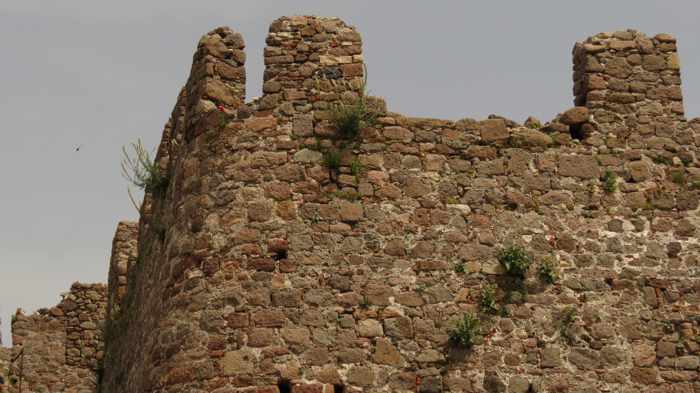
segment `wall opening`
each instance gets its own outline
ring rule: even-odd
[[[287,251],[288,250],[277,250],[273,256],[273,259],[278,261],[280,260],[287,259],[288,254]]]
[[[584,140],[586,136],[585,131],[583,127],[583,124],[575,124],[569,126],[570,136],[571,134],[572,139],[580,140]]]
[[[345,385],[341,384],[334,384],[334,393],[345,393]]]
[[[277,386],[280,393],[291,393],[292,389],[292,385],[290,380],[286,379],[282,379],[278,382]]]

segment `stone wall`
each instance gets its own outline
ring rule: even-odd
[[[24,315],[20,309],[14,316],[12,323],[13,345],[11,349],[8,384],[9,392],[64,392],[95,393],[97,386],[97,374],[101,367],[101,360],[103,355],[102,334],[102,324],[106,310],[106,286],[102,284],[85,284],[75,283],[57,306],[47,309],[42,309],[31,315]]]
[[[699,389],[698,224],[700,122],[683,120],[674,40],[664,34],[648,41],[639,33],[622,32],[598,35],[575,48],[576,107],[543,126],[531,118],[523,125],[504,118],[453,121],[412,118],[374,108],[379,118],[354,140],[342,140],[332,126],[330,108],[340,100],[350,102],[361,93],[363,69],[359,34],[337,19],[294,17],[274,21],[267,40],[264,96],[243,105],[243,38],[226,27],[214,30],[200,40],[189,79],[166,126],[157,159],[170,181],[166,191],[149,190],[139,228],[138,262],[131,267],[118,330],[108,344],[103,392],[531,392],[689,392]],[[512,244],[532,255],[535,262],[521,282],[507,273],[496,256]],[[475,346],[466,350],[448,339],[458,320],[472,312],[482,320]],[[324,166],[324,155],[335,148],[341,156],[338,170]],[[487,287],[494,290],[493,302],[481,307]]]

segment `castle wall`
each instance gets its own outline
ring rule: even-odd
[[[102,334],[102,323],[104,319],[106,302],[106,287],[102,284],[85,284],[75,283],[57,306],[47,309],[42,309],[31,315],[24,315],[21,310],[16,313],[12,322],[13,345],[9,359],[8,388],[10,392],[25,392],[66,392],[91,393],[97,390],[97,375],[101,367],[101,360],[103,355]]]
[[[359,35],[340,21],[304,17],[279,19],[270,27],[264,97],[243,105],[243,91],[227,84],[227,96],[206,91],[224,77],[214,64],[235,64],[244,75],[241,37],[225,27],[210,32],[200,41],[190,76],[165,129],[157,160],[171,179],[166,192],[148,193],[138,230],[138,261],[128,268],[127,291],[121,303],[121,315],[108,342],[103,392],[451,392],[689,392],[698,388],[699,250],[697,239],[699,183],[697,121],[685,122],[674,98],[644,95],[620,107],[612,69],[600,74],[607,84],[584,93],[579,83],[597,72],[587,66],[592,56],[609,68],[624,48],[581,52],[581,44],[575,50],[578,105],[542,128],[533,122],[526,127],[502,118],[452,121],[412,118],[385,111],[353,141],[339,140],[331,125],[329,108],[345,94],[356,97],[362,74],[344,74],[342,64],[362,69]],[[518,245],[534,256],[535,263],[521,285],[503,269],[496,256],[507,245]],[[477,313],[482,325],[476,345],[468,350],[455,346],[448,334],[466,313]],[[667,124],[672,127],[646,136],[628,119],[605,122],[607,112],[616,115],[637,110],[639,123]],[[483,290],[493,284],[496,315],[479,309]],[[337,172],[323,163],[326,151],[336,148],[342,156]],[[548,262],[559,275],[553,284],[545,282],[537,271]],[[305,68],[326,70],[324,56],[339,57],[328,67],[340,67],[342,76],[333,72],[311,73]],[[656,69],[653,90],[673,71]],[[579,139],[572,138],[572,126],[594,130]],[[662,107],[647,119],[642,116],[644,106]],[[657,38],[653,51],[670,49]],[[204,80],[198,70],[212,71]],[[335,76],[348,82],[332,84]]]

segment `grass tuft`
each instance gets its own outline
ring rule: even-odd
[[[604,173],[603,178],[603,189],[606,193],[610,194],[614,193],[617,189],[617,177],[615,173],[609,170]]]

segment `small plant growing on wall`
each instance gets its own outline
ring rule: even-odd
[[[576,309],[573,307],[566,307],[562,312],[559,323],[559,330],[561,337],[565,338],[570,343],[573,339],[573,335],[571,331],[576,319],[577,315]]]
[[[482,290],[480,297],[479,307],[481,312],[494,315],[498,313],[499,308],[496,302],[496,287],[493,285],[486,285]]]
[[[508,275],[521,279],[524,279],[527,272],[532,262],[532,257],[520,246],[512,245],[514,246],[509,246],[499,251],[497,255],[498,260],[505,270]]]
[[[671,174],[671,181],[676,184],[678,185],[682,185],[686,184],[685,177],[683,170],[682,169],[680,170],[671,171],[670,176]]]
[[[220,131],[224,129],[226,126],[228,122],[228,117],[225,111],[225,109],[223,105],[217,105],[217,109],[219,112],[219,122],[218,126]]]
[[[540,279],[544,282],[548,284],[554,284],[558,279],[558,275],[556,271],[555,264],[551,258],[545,258],[540,264],[538,270],[538,275]]]
[[[614,172],[610,171],[606,171],[603,176],[602,181],[603,182],[602,187],[605,192],[609,194],[614,193],[617,189],[617,177]]]
[[[125,145],[122,149],[123,157],[121,163],[122,176],[130,183],[139,189],[152,192],[154,196],[160,196],[164,194],[167,189],[169,182],[169,178],[162,171],[158,164],[154,162],[149,153],[144,147],[140,139],[135,142],[130,144],[132,152],[130,153]],[[135,207],[139,210],[131,194],[129,189],[129,195]]]
[[[480,322],[478,318],[470,313],[466,313],[457,323],[453,329],[449,333],[450,340],[454,345],[466,348],[471,348],[476,342],[477,337],[480,333]]]
[[[364,173],[364,168],[360,161],[356,158],[350,162],[350,167],[351,173],[355,178],[356,182],[359,183],[359,178],[363,171]]]
[[[333,149],[328,149],[323,151],[322,164],[328,169],[329,173],[329,177],[333,180],[341,165],[341,154],[339,150]]]
[[[363,296],[359,303],[359,307],[362,309],[368,309],[370,306],[370,302],[367,296],[365,295],[363,295]]]
[[[366,89],[367,81],[367,73],[365,69],[363,82],[359,93],[359,97],[353,102],[348,104],[342,103],[338,104],[331,108],[330,115],[331,122],[338,132],[340,137],[347,140],[355,140],[362,128],[375,124],[377,116],[374,111],[370,109],[367,103]]]

